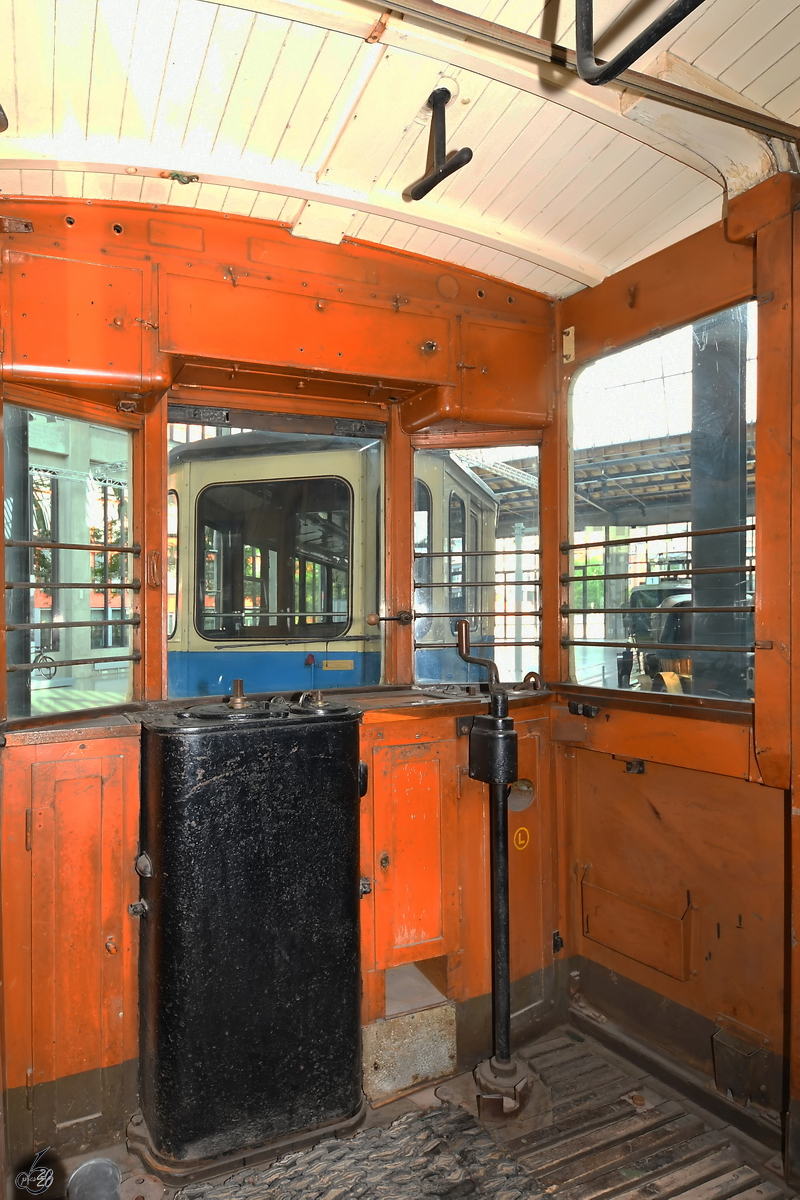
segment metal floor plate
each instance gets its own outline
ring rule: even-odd
[[[509,1119],[478,1121],[472,1076],[461,1076],[436,1089],[443,1106],[407,1112],[387,1128],[372,1127],[343,1142],[332,1138],[311,1150],[289,1155],[267,1167],[245,1168],[221,1181],[189,1184],[178,1193],[180,1200],[346,1200],[350,1197],[387,1200],[419,1200],[431,1196],[520,1200],[530,1197],[572,1200],[783,1200],[791,1194],[766,1165],[773,1152],[749,1140],[574,1029],[566,1027],[537,1039],[521,1052],[547,1088],[547,1106]]]

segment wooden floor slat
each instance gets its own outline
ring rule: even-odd
[[[671,1200],[690,1187],[697,1185],[731,1170],[738,1165],[736,1152],[730,1147],[723,1147],[715,1153],[704,1157],[688,1165],[682,1165],[649,1181],[631,1181],[631,1186],[618,1194],[617,1200]],[[557,1200],[581,1200],[583,1189],[579,1187],[573,1189],[563,1189],[557,1196]]]
[[[634,1162],[646,1158],[658,1150],[676,1143],[685,1142],[703,1132],[704,1126],[701,1120],[684,1113],[680,1117],[661,1126],[625,1139],[592,1154],[581,1155],[579,1163],[571,1162],[545,1174],[537,1171],[537,1177],[548,1192],[601,1175],[620,1167],[623,1163]]]
[[[707,1131],[685,1141],[662,1147],[652,1153],[628,1162],[597,1176],[585,1184],[568,1187],[570,1200],[607,1200],[627,1194],[635,1184],[639,1185],[677,1171],[681,1168],[704,1159],[708,1160],[715,1151],[727,1151],[729,1158],[721,1160],[726,1166],[737,1166],[735,1154],[731,1149],[726,1136],[716,1131]],[[718,1168],[712,1168],[707,1177],[719,1172]],[[560,1196],[566,1196],[566,1190],[562,1189]]]
[[[503,1144],[532,1177],[531,1182],[553,1200],[797,1200],[773,1179],[764,1179],[756,1161],[744,1163],[744,1153],[730,1128],[710,1128],[699,1110],[688,1111],[683,1102],[666,1098],[661,1085],[646,1072],[600,1048],[591,1036],[571,1037],[557,1030],[524,1048],[521,1054],[549,1090],[552,1106],[537,1128],[530,1128]],[[751,1161],[752,1145],[746,1156]]]
[[[578,1133],[559,1146],[538,1152],[528,1156],[521,1156],[527,1167],[538,1176],[548,1173],[561,1165],[576,1159],[582,1159],[595,1152],[636,1137],[684,1115],[679,1104],[672,1100],[657,1108],[641,1115],[629,1109],[630,1115],[612,1123],[591,1131]]]
[[[680,1200],[725,1200],[761,1182],[758,1172],[747,1166],[740,1166],[734,1170],[710,1180],[689,1190],[676,1193]]]

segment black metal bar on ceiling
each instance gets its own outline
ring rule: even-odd
[[[577,73],[576,53],[552,42],[464,13],[433,0],[393,0],[391,10],[417,17],[438,27],[482,43],[519,54],[531,60]],[[753,131],[764,136],[794,143],[800,138],[800,128],[766,113],[762,113],[640,72],[626,70],[614,82],[621,87],[672,106]]]
[[[472,150],[466,147],[454,152],[448,159],[446,149],[446,122],[445,109],[451,98],[451,92],[446,88],[437,88],[430,95],[427,102],[432,111],[433,165],[428,174],[409,189],[409,194],[412,200],[418,201],[422,199],[440,183],[471,161],[473,154]]]
[[[705,0],[676,0],[655,20],[609,62],[598,62],[595,57],[594,44],[593,0],[576,0],[576,59],[578,75],[587,83],[597,85],[611,82],[671,31],[678,23],[700,6]]]

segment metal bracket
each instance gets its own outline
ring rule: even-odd
[[[445,109],[452,96],[448,88],[438,88],[433,91],[427,101],[432,111],[433,169],[409,189],[411,199],[417,201],[422,199],[441,182],[471,161],[473,154],[472,150],[466,147],[453,153],[448,157],[446,151],[446,126]]]
[[[589,718],[593,718],[597,717],[600,711],[599,707],[591,704],[575,701],[569,701],[568,708],[571,715],[582,716]]]
[[[583,81],[593,85],[599,85],[612,81],[664,37],[682,20],[700,6],[705,0],[675,0],[660,17],[655,20],[609,62],[598,63],[595,57],[594,46],[593,10],[594,0],[576,0],[576,63],[579,76]]]

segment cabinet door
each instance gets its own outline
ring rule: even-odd
[[[458,946],[457,869],[457,845],[454,749],[452,741],[373,748],[375,921],[376,965],[381,969],[455,952]]]
[[[130,807],[136,770],[124,754],[87,755],[77,760],[38,762],[31,765],[30,843],[32,878],[32,1069],[35,1143],[86,1142],[119,1119],[124,1089],[122,1064],[136,1052],[128,1034],[135,1000],[130,991],[135,921],[125,911],[136,890],[130,843]]]

